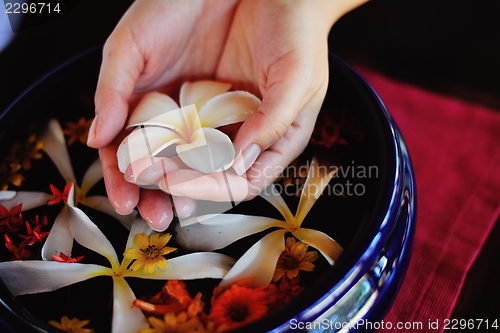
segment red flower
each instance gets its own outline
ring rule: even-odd
[[[24,239],[24,241],[19,245],[26,245],[31,246],[37,242],[41,242],[49,233],[50,232],[43,232],[41,231],[41,227],[43,224],[38,223],[38,217],[37,215],[36,222],[36,226],[33,230],[32,228],[28,221],[26,221],[26,228],[28,235],[18,235]],[[46,220],[46,217],[43,219]]]
[[[75,263],[81,261],[84,257],[83,255],[75,258],[72,258],[66,255],[62,252],[60,252],[60,256],[55,256],[57,255],[52,254],[53,259],[58,262],[71,263]]]
[[[11,233],[19,231],[21,227],[22,223],[22,216],[21,212],[22,208],[22,203],[11,208],[10,213],[8,209],[1,205],[0,206],[0,232],[7,232]]]
[[[298,285],[300,277],[299,275],[291,279],[288,278],[285,273],[282,277],[279,283],[278,289],[282,294],[282,301],[284,304],[288,304],[296,298],[305,288],[299,285]]]
[[[223,325],[229,330],[246,325],[263,317],[268,313],[270,301],[274,301],[274,297],[269,298],[269,288],[264,288],[260,287],[254,289],[248,286],[246,279],[240,283],[234,283],[231,287],[212,299],[212,308],[209,317],[209,319],[215,322],[217,326]]]
[[[14,245],[12,239],[5,234],[4,236],[5,244],[6,248],[13,254],[11,260],[24,260],[29,258],[33,255],[30,251],[25,248],[25,244],[21,243],[18,248]]]
[[[69,193],[73,184],[69,182],[64,188],[63,192],[61,193],[58,188],[51,184],[50,183],[50,188],[52,193],[55,197],[53,198],[48,201],[48,205],[51,205],[56,204],[62,202],[67,202]]]

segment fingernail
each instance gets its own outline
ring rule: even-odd
[[[196,204],[194,200],[188,197],[172,196],[172,198],[174,209],[174,214],[180,219],[185,219],[195,214],[196,208]]]
[[[98,115],[96,114],[89,129],[89,131],[87,143],[88,145],[94,140],[96,136],[96,132],[98,119]]]
[[[236,173],[240,176],[244,174],[254,163],[260,154],[261,153],[261,149],[259,145],[257,144],[253,144],[248,147],[242,152],[241,157],[238,158],[238,161],[235,161],[235,165],[233,167]]]
[[[158,232],[162,232],[162,231],[166,230],[172,221],[173,216],[166,213],[162,213],[161,216],[159,216],[152,218],[148,216],[144,217],[143,215],[143,217],[146,221],[151,227],[153,229]]]

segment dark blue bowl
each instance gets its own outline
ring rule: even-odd
[[[330,83],[323,110],[346,108],[363,130],[363,143],[355,154],[363,164],[377,167],[377,176],[364,181],[368,190],[359,198],[336,210],[331,208],[328,202],[318,203],[313,218],[322,221],[334,221],[336,225],[333,237],[344,246],[344,252],[335,265],[293,303],[270,316],[247,326],[239,331],[266,332],[304,331],[323,332],[348,331],[370,331],[386,314],[401,284],[409,262],[415,226],[415,185],[409,155],[400,133],[381,100],[365,80],[350,67],[333,55],[330,60]],[[4,156],[8,148],[25,126],[23,119],[43,119],[48,116],[40,113],[40,106],[54,98],[55,92],[62,93],[82,87],[94,87],[100,64],[100,50],[93,50],[62,65],[38,81],[7,108],[0,116],[0,143],[0,156]],[[44,332],[56,332],[54,328],[38,319],[23,307],[2,284],[0,288],[0,331],[21,333]]]

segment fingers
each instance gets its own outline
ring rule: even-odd
[[[137,47],[128,26],[120,22],[115,30],[106,43],[103,50],[103,57],[95,97],[95,117],[89,132],[88,145],[95,148],[102,148],[109,144],[123,128],[127,119],[129,106],[129,100],[132,95],[137,81],[143,69],[144,64],[144,60]]]
[[[242,154],[235,162],[235,169],[240,175],[250,167],[257,159],[262,164],[268,166],[274,165],[279,166],[284,166],[296,157],[305,146],[322,103],[326,90],[328,78],[324,73],[319,73],[314,67],[308,66],[309,62],[302,57],[293,57],[289,60],[283,57],[282,63],[277,62],[269,73],[268,80],[269,84],[263,93],[262,103],[258,112],[247,119],[240,128],[235,139],[235,144],[242,148]],[[289,145],[281,145],[280,148],[274,146],[286,135],[290,136]],[[273,148],[270,154],[275,157],[259,158],[261,153],[269,148]],[[327,72],[327,61],[325,66],[320,66]],[[259,176],[252,179],[263,179],[268,178]],[[299,128],[306,126],[307,130]],[[280,164],[268,164],[272,162]],[[291,140],[295,140],[295,145]]]
[[[155,190],[141,189],[140,200],[138,204],[138,210],[145,221],[156,231],[163,231],[168,228],[173,218],[173,212],[172,203],[170,197],[167,193],[161,191]]]
[[[118,169],[116,154],[116,145],[111,145],[107,147],[99,149],[99,155],[102,163],[104,180],[108,197],[112,205],[119,214],[125,215],[130,214],[137,204],[139,200],[139,188],[137,185],[127,182],[122,174]]]
[[[186,196],[196,200],[208,200],[222,202],[239,202],[245,200],[251,193],[251,184],[248,183],[245,177],[241,177],[232,172],[225,171],[206,174],[190,169],[181,169],[168,173],[166,179],[160,181],[159,186],[162,190],[177,196]]]
[[[274,180],[280,176],[288,165],[301,153],[307,145],[311,134],[315,124],[315,112],[318,101],[312,101],[307,104],[301,113],[297,117],[294,122],[287,130],[284,136],[278,142],[262,153],[248,171],[246,176],[254,191],[261,191],[271,184]]]

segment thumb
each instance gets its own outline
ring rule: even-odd
[[[313,96],[318,93],[319,88],[314,87],[312,77],[313,73],[302,67],[304,66],[283,66],[287,69],[282,71],[273,77],[268,76],[273,82],[268,81],[268,85],[263,92],[263,99],[258,111],[248,118],[239,129],[234,141],[235,145],[241,148],[242,153],[235,162],[235,171],[240,174],[247,170],[255,161],[261,152],[272,146],[287,133],[294,122],[299,113],[306,105]]]
[[[113,141],[113,140],[123,128],[128,116],[129,100],[134,90],[137,81],[142,71],[144,63],[143,57],[138,50],[130,34],[124,33],[120,31],[118,26],[118,32],[114,32],[109,38],[106,43],[103,50],[103,57],[97,86],[95,96],[95,117],[89,131],[88,142],[88,146],[96,148],[103,148]]]

